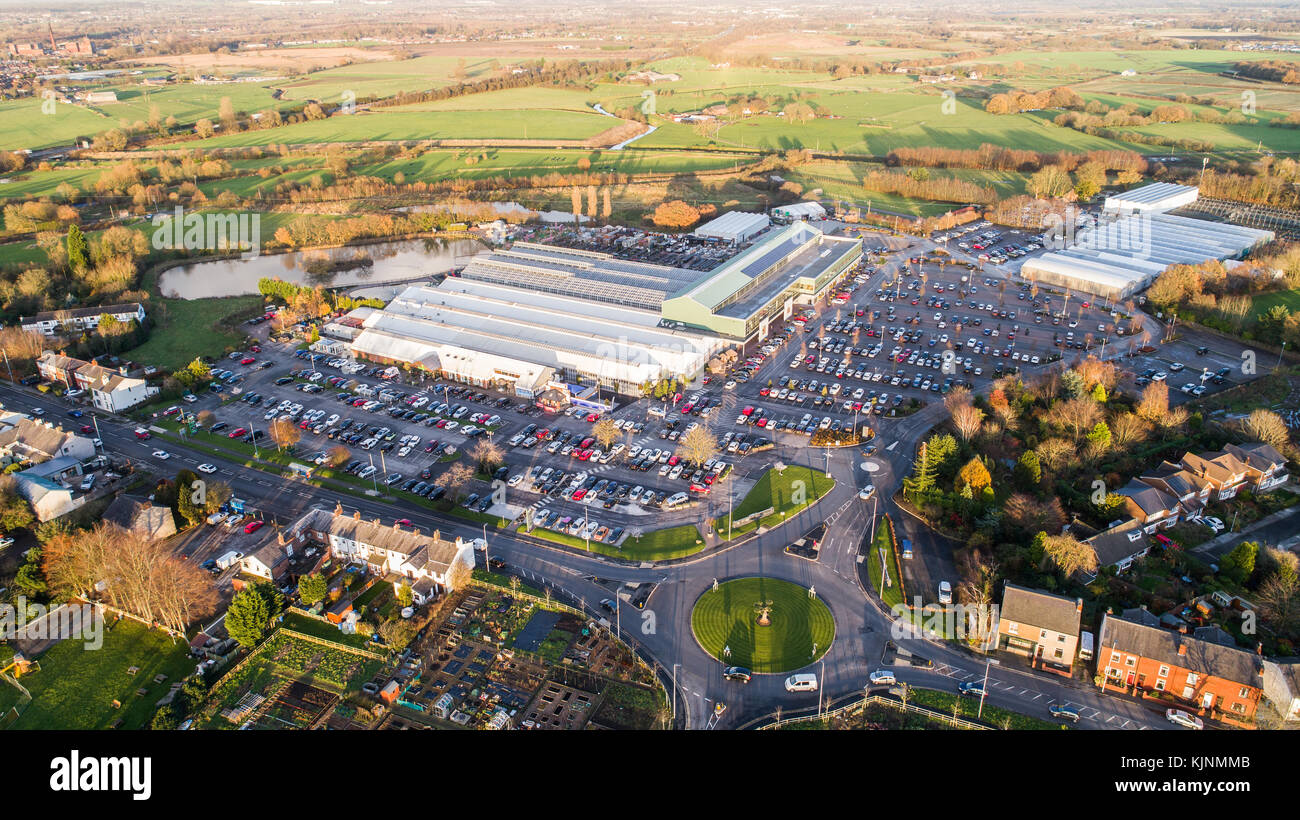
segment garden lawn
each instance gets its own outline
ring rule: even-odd
[[[903,591],[897,573],[898,562],[894,559],[894,548],[888,525],[885,522],[883,517],[876,524],[875,538],[868,548],[868,580],[874,590],[880,590],[881,569],[880,553],[882,549],[892,585],[885,587],[883,598],[885,605],[891,608],[903,603]]]
[[[34,697],[13,728],[21,729],[62,729],[87,730],[106,729],[120,717],[124,729],[146,728],[156,708],[155,703],[195,668],[195,663],[188,655],[188,645],[182,638],[174,642],[163,633],[149,629],[135,621],[123,618],[110,629],[106,622],[102,648],[88,651],[83,640],[71,639],[60,642],[39,657],[40,671],[23,677],[21,681]],[[152,678],[161,672],[169,677],[164,683],[154,683]],[[130,666],[140,667],[134,676],[126,674]],[[136,689],[147,688],[148,694],[137,697]],[[116,710],[111,704],[116,698],[123,706]]]
[[[774,579],[753,577],[728,581],[704,593],[696,603],[692,613],[692,629],[697,640],[706,652],[726,664],[746,667],[755,672],[777,673],[803,668],[814,662],[827,651],[835,637],[835,621],[828,608],[818,599],[809,597],[807,589],[789,582]],[[756,604],[771,601],[771,625],[758,626]],[[730,647],[730,656],[724,656],[725,647]]]
[[[763,475],[732,513],[731,518],[719,518],[717,525],[719,534],[728,539],[736,535],[751,531],[761,526],[770,527],[778,525],[812,504],[836,486],[834,479],[826,478],[824,473],[802,466],[792,465],[779,472],[772,468]],[[738,520],[771,507],[774,511],[765,517],[742,525],[730,527],[730,520]],[[801,491],[804,500],[800,503],[796,501],[796,490]]]

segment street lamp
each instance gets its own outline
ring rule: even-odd
[[[990,658],[986,659],[986,669],[984,678],[984,682],[981,688],[981,693],[978,714],[979,719],[982,719],[982,712],[987,691],[989,669],[991,665],[995,664],[1000,665],[1000,661]]]

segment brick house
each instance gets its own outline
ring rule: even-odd
[[[1059,596],[1005,582],[1003,598],[999,613],[998,636],[998,649],[1027,657],[1034,668],[1041,668],[1070,676],[1078,650],[1083,599]]]
[[[1262,656],[1225,643],[1216,635],[1189,635],[1107,614],[1103,618],[1097,645],[1097,672],[1103,679],[1103,690],[1116,689],[1133,694],[1155,695],[1162,692],[1178,706],[1202,715],[1243,726],[1253,723],[1263,693],[1265,665]]]
[[[1288,479],[1286,468],[1286,460],[1275,448],[1265,443],[1257,442],[1239,446],[1231,444],[1226,445],[1224,450],[1246,466],[1247,480],[1253,483],[1257,491],[1269,491],[1285,483]]]
[[[1211,484],[1215,500],[1226,500],[1234,497],[1247,483],[1248,466],[1228,452],[1211,452],[1199,454],[1185,453],[1180,462],[1183,467]]]
[[[1135,477],[1116,493],[1124,499],[1125,510],[1138,522],[1147,534],[1154,533],[1157,529],[1170,527],[1178,522],[1183,512],[1183,508],[1176,497]]]

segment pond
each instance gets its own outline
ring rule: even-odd
[[[263,278],[278,278],[290,283],[334,287],[364,286],[424,279],[463,266],[474,255],[486,249],[477,240],[463,239],[451,240],[433,238],[389,241],[327,249],[301,251],[198,262],[169,269],[160,276],[159,289],[165,298],[193,299],[258,294],[258,281]]]

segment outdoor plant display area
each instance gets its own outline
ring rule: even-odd
[[[826,605],[809,594],[809,590],[789,582],[763,578],[743,578],[722,583],[704,593],[697,602],[692,614],[692,626],[696,639],[705,650],[725,664],[743,666],[757,672],[777,673],[801,668],[817,660],[827,651],[835,636],[835,620]]]

